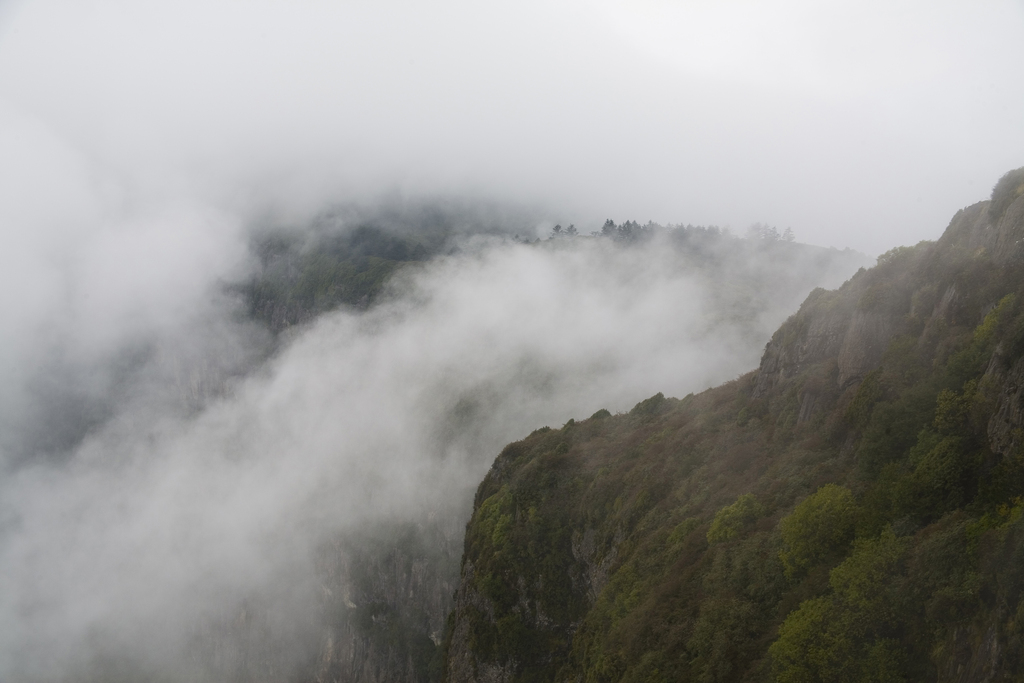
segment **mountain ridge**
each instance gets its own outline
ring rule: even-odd
[[[769,341],[758,369],[726,384],[679,400],[656,395],[622,415],[599,414],[556,430],[540,430],[504,449],[477,492],[465,542],[460,585],[445,644],[447,681],[717,681],[1020,680],[1024,654],[1024,520],[1024,258],[1024,168],[1005,175],[989,199],[958,211],[938,241],[893,249],[835,291],[815,290]]]

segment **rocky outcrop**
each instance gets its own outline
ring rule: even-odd
[[[991,683],[1000,672],[1001,656],[1002,648],[997,628],[993,623],[980,632],[977,628],[965,626],[953,630],[939,655],[942,660],[938,668],[939,683]]]
[[[937,242],[942,249],[949,251],[959,251],[965,253],[977,253],[980,249],[993,253],[998,242],[1000,233],[992,222],[988,209],[990,201],[982,201],[960,210],[955,214],[946,230]]]
[[[837,361],[836,389],[843,390],[878,365],[890,340],[901,326],[901,312],[889,310],[867,310],[858,304],[871,295],[868,273],[860,273],[838,292],[814,291],[797,314],[783,325],[767,345],[760,364],[753,392],[754,398],[759,398],[810,368],[830,359]]]
[[[1003,263],[1024,258],[1024,195],[1018,191],[1013,199],[1003,204],[993,216],[994,201],[979,202],[957,212],[937,244],[941,249],[975,255],[984,253],[998,263]]]
[[[432,678],[431,667],[438,667],[440,656],[438,649],[457,584],[457,571],[461,541],[461,525],[435,522],[423,525],[396,523],[339,538],[322,548],[318,564],[318,574],[321,580],[324,627],[320,649],[311,679],[319,683],[337,683],[355,681],[370,683],[425,683]]]
[[[987,389],[997,388],[994,411],[988,422],[987,431],[990,449],[1006,458],[1018,451],[1024,440],[1024,358],[1019,359],[1008,369],[1004,368],[1001,350],[996,351],[986,373]]]
[[[507,683],[512,677],[515,667],[514,662],[500,664],[481,660],[469,645],[473,640],[469,620],[456,618],[451,636],[451,647],[448,653],[445,678],[448,683]],[[475,574],[472,562],[467,562],[463,568],[459,590],[456,596],[453,612],[458,615],[467,613],[470,609],[492,622],[495,617],[494,604],[474,587]]]
[[[879,364],[892,338],[924,325],[925,333],[920,336],[922,343],[935,336],[942,327],[977,324],[980,306],[991,306],[994,302],[968,301],[957,275],[963,265],[982,259],[1006,269],[1024,261],[1024,193],[993,218],[988,200],[958,211],[937,243],[924,243],[915,248],[897,248],[879,257],[878,267],[860,271],[837,291],[829,292],[819,288],[810,294],[797,313],[778,329],[764,350],[752,396],[762,398],[810,368],[832,358],[838,365],[833,389],[839,392],[856,383]],[[1007,396],[1003,418],[1010,419],[1016,404]],[[809,413],[812,406],[804,405],[800,414]],[[1022,425],[1013,417],[1014,428]]]
[[[623,534],[621,529],[617,529],[611,549],[606,553],[599,553],[595,542],[597,534],[595,529],[591,527],[586,529],[583,533],[577,532],[573,533],[572,552],[574,559],[582,565],[583,569],[584,588],[590,602],[594,602],[608,581],[611,568],[618,558],[617,548],[623,540]]]

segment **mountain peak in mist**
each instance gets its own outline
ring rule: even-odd
[[[893,680],[986,681],[1016,674],[1024,659],[1019,636],[1024,576],[1016,559],[1024,550],[1024,448],[1021,391],[1024,362],[1024,195],[1019,170],[1003,176],[991,198],[959,211],[939,240],[891,250],[835,290],[816,289],[772,337],[756,370],[715,388],[676,400],[657,394],[625,414],[570,423],[507,445],[478,489],[463,556],[462,578],[446,641],[445,681],[674,680]]]

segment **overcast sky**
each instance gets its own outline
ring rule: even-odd
[[[544,208],[552,218],[589,225],[607,218],[728,225],[738,233],[757,220],[794,229],[800,241],[860,249],[871,254],[939,235],[956,209],[986,197],[1001,173],[1024,164],[1024,1],[979,2],[797,1],[466,2],[201,0],[42,0],[0,4],[0,171],[3,231],[23,231],[126,212],[148,204],[189,206],[242,218],[266,209],[312,211],[330,201],[375,198],[383,193],[472,195]]]

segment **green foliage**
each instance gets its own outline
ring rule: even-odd
[[[799,504],[794,511],[780,522],[780,531],[785,548],[780,554],[788,576],[794,576],[823,561],[841,554],[852,540],[857,516],[857,506],[850,489],[832,484],[827,484]]]
[[[844,417],[845,421],[855,427],[862,428],[867,424],[874,406],[884,395],[881,379],[881,369],[877,368],[867,374],[860,384],[856,393],[846,410]]]
[[[507,487],[503,487],[500,491],[485,500],[479,509],[477,517],[479,532],[487,537],[495,553],[500,553],[504,551],[510,539],[509,534],[512,523],[512,516],[506,512],[510,499]]]
[[[506,447],[499,459],[517,468],[517,478],[499,485],[490,479],[483,481],[478,492],[476,510],[466,535],[466,558],[472,558],[474,572],[471,586],[487,609],[474,606],[465,610],[462,617],[469,626],[471,646],[481,657],[504,664],[525,658],[538,664],[523,671],[524,680],[548,680],[559,660],[551,658],[554,652],[565,658],[567,645],[558,635],[558,628],[564,628],[578,616],[584,600],[571,589],[580,576],[572,555],[572,537],[563,502],[573,488],[573,466],[567,455],[569,451],[567,437],[588,423],[572,423],[560,430],[538,430],[526,440]]]
[[[656,415],[664,410],[667,406],[667,400],[663,393],[660,392],[655,395],[636,404],[629,414],[636,417],[648,417]]]
[[[780,628],[778,640],[769,649],[773,662],[773,673],[777,683],[816,683],[823,680],[830,680],[822,675],[831,672],[835,665],[833,661],[839,648],[823,640],[822,636],[827,630],[832,612],[832,600],[822,597],[804,602],[797,611],[790,614]]]
[[[763,626],[763,617],[757,605],[751,601],[732,595],[715,596],[701,602],[698,616],[693,629],[693,633],[687,643],[687,650],[693,658],[692,663],[700,673],[697,680],[710,681],[726,680],[735,675],[737,660],[742,661],[736,655],[756,639]]]
[[[266,235],[252,246],[260,260],[261,269],[253,278],[237,287],[247,306],[249,315],[275,331],[309,320],[323,312],[345,305],[362,308],[368,307],[383,293],[386,284],[399,269],[408,263],[424,260],[441,248],[446,237],[442,234],[427,234],[425,239],[403,236],[373,225],[364,225],[334,234],[321,234],[311,244],[304,243],[286,233]]]
[[[874,407],[857,449],[857,460],[863,474],[868,477],[876,476],[885,464],[901,459],[917,441],[918,433],[934,419],[936,389],[927,382],[907,389],[891,401],[880,401]]]
[[[1002,176],[993,189],[989,212],[993,222],[997,222],[1016,199],[1024,194],[1024,167],[1007,172]]]
[[[965,446],[963,439],[953,435],[941,438],[925,433],[912,453],[911,464],[914,468],[907,479],[905,498],[902,502],[902,510],[926,520],[936,519],[944,513],[962,506],[972,498],[976,489],[978,457]]]
[[[972,380],[965,387],[963,393],[958,393],[947,389],[941,390],[936,399],[935,417],[933,424],[937,432],[944,435],[957,435],[965,426],[969,417],[977,389],[977,382]]]
[[[781,683],[794,683],[824,681],[906,681],[906,653],[894,635],[899,631],[899,583],[893,581],[893,574],[906,551],[906,544],[889,530],[876,539],[858,542],[852,555],[830,573],[831,594],[806,601],[786,618],[779,630],[779,636],[769,649],[775,679]]]
[[[914,253],[914,248],[906,246],[898,246],[888,251],[877,257],[877,266],[890,266],[904,261]]]
[[[987,252],[938,242],[892,251],[836,292],[815,291],[773,338],[763,372],[678,401],[659,395],[639,403],[627,416],[598,411],[592,419],[537,433],[505,449],[480,489],[466,545],[482,607],[465,610],[481,661],[515,662],[511,680],[662,681],[942,681],[981,663],[1008,680],[1024,668],[1024,439],[1024,424],[1009,432],[1016,450],[990,451],[989,425],[1020,419],[1019,363],[1024,361],[1024,312],[1017,303],[1024,288],[1024,265],[994,261]],[[880,323],[874,332],[848,324],[863,315]],[[865,370],[857,384],[839,350]],[[842,345],[828,335],[854,328]]]
[[[716,514],[707,533],[707,539],[709,543],[717,543],[734,539],[753,523],[761,513],[762,509],[753,494],[748,493],[738,497],[735,502],[720,509]]]
[[[984,318],[973,332],[970,344],[950,357],[946,367],[952,383],[956,386],[960,386],[966,382],[979,377],[985,369],[993,352],[998,335],[1004,330],[1016,305],[1016,296],[1012,292],[1003,297],[999,302]]]
[[[672,529],[667,539],[668,543],[675,545],[682,543],[700,524],[700,520],[695,517],[689,517],[681,522]]]

